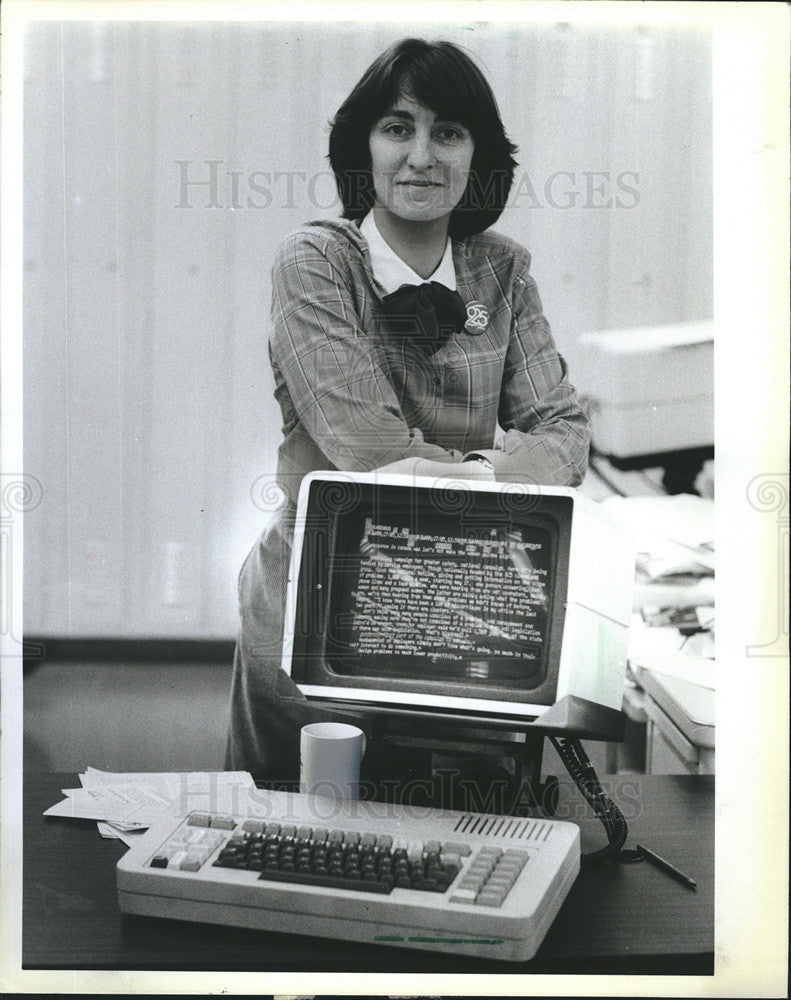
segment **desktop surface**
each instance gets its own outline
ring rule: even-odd
[[[25,969],[108,969],[197,971],[394,972],[402,970],[406,955],[412,972],[713,974],[714,922],[714,781],[712,776],[606,775],[601,781],[628,821],[630,834],[627,846],[642,843],[696,879],[699,889],[691,891],[648,864],[584,866],[534,960],[522,964],[302,937],[122,915],[117,903],[116,864],[127,848],[119,841],[101,839],[94,822],[46,818],[41,813],[57,799],[61,788],[75,786],[75,775],[31,771],[25,775],[22,964]],[[604,831],[571,782],[562,780],[557,818],[580,824],[583,851],[595,850],[606,842]]]

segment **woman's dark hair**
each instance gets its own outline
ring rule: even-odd
[[[512,156],[517,150],[506,135],[492,90],[479,68],[461,49],[449,42],[430,43],[420,39],[408,38],[397,43],[378,57],[361,78],[332,121],[329,145],[329,157],[343,205],[345,219],[362,219],[373,206],[375,197],[371,168],[369,137],[373,124],[390,109],[400,95],[411,96],[443,119],[459,122],[469,130],[474,140],[474,149],[467,188],[450,217],[449,235],[457,239],[480,233],[494,223],[502,213],[512,184],[516,162]]]

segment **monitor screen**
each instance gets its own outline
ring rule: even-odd
[[[367,692],[368,699],[426,702],[426,696],[473,701],[480,710],[488,703],[510,702],[515,706],[550,705],[554,702],[567,597],[572,501],[568,496],[425,487],[365,482],[311,482],[296,593],[291,676],[310,693],[336,694]]]

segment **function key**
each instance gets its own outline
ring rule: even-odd
[[[312,828],[308,826],[304,825],[298,828],[296,835],[298,839],[307,840],[311,839],[312,835]]]
[[[440,854],[441,850],[441,843],[437,840],[430,840],[425,843],[425,852],[428,854]]]
[[[266,824],[264,831],[265,836],[270,837],[275,837],[279,836],[280,832],[280,825],[274,822],[270,822]]]
[[[194,826],[209,827],[211,818],[209,814],[205,813],[196,812],[191,814],[187,819],[187,825]]]
[[[317,828],[313,830],[313,840],[317,842],[322,842],[326,841],[328,836],[328,832],[326,828]]]
[[[393,838],[388,835],[377,836],[376,845],[378,849],[389,852],[393,846]]]
[[[281,837],[291,839],[295,838],[296,834],[296,826],[289,824],[287,825],[283,825],[280,833]]]
[[[328,836],[329,843],[334,844],[342,844],[344,837],[343,831],[335,829],[331,831]]]
[[[242,825],[242,830],[248,833],[261,834],[264,830],[264,823],[260,820],[246,820]]]
[[[344,835],[344,844],[355,847],[359,844],[361,838],[359,832],[353,831],[347,831]]]
[[[372,833],[364,833],[361,837],[360,842],[360,846],[365,849],[373,848],[376,844],[376,835]]]
[[[236,821],[233,817],[225,816],[210,816],[210,826],[215,829],[233,830],[237,825]]]

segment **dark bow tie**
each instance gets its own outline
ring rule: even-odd
[[[435,281],[416,285],[404,284],[381,300],[388,331],[394,336],[409,340],[429,354],[434,354],[446,343],[453,333],[463,329],[467,318],[466,307],[458,293]]]

